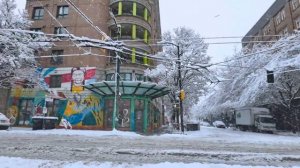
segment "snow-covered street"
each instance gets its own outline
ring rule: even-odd
[[[296,167],[300,165],[300,136],[284,135],[260,134],[256,133],[235,131],[231,129],[221,129],[209,127],[201,127],[201,131],[193,132],[188,132],[187,135],[177,134],[171,134],[148,136],[144,136],[128,132],[65,130],[46,130],[34,131],[27,129],[14,128],[9,131],[0,131],[0,156],[1,163],[7,163],[0,166],[9,167],[17,167],[20,165],[30,165],[30,167],[143,167],[214,167],[222,167],[227,168],[234,164],[233,168],[260,166],[265,167],[269,166]]]

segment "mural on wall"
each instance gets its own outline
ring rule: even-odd
[[[118,125],[118,127],[123,128],[130,128],[130,110],[131,112],[130,103],[130,99],[121,99],[119,103],[119,109],[117,113]]]
[[[65,98],[65,106],[60,105],[57,114],[61,117],[65,119],[74,126],[94,126],[103,127],[104,121],[104,113],[103,111],[104,103],[101,98],[94,94],[88,91],[84,91],[83,85],[88,84],[94,83],[96,80],[96,68],[90,67],[76,67],[72,68],[52,68],[44,69],[42,75],[45,80],[45,82],[49,87],[51,75],[61,75],[61,88],[50,89],[57,95],[61,97]]]
[[[82,68],[78,67],[76,68],[72,68],[71,72],[72,76],[71,85],[71,91],[74,92],[80,92],[84,90],[83,84],[84,86],[85,84],[85,78],[86,72],[85,68]]]
[[[32,115],[41,115],[42,107],[47,106],[48,111],[48,115],[56,115],[59,119],[63,118],[69,121],[74,126],[94,126],[103,127],[104,121],[104,113],[103,111],[104,103],[100,97],[90,92],[76,87],[82,87],[82,85],[96,82],[96,67],[87,67],[83,68],[38,68],[36,72],[40,78],[39,85],[43,88],[39,90],[35,89],[28,89],[20,87],[14,88],[11,93],[10,99],[9,114],[14,118],[19,120],[19,124],[30,124]],[[50,88],[50,81],[51,75],[61,75],[61,88]],[[54,99],[54,102],[46,102],[46,96]],[[51,93],[47,93],[42,90],[46,90]]]
[[[104,121],[104,113],[103,111],[104,103],[105,102],[101,101],[101,98],[95,95],[91,94],[86,95],[86,91],[85,93],[75,93],[73,99],[69,99],[63,114],[62,113],[63,118],[64,118],[69,121],[72,125],[81,126],[96,126],[103,127]]]
[[[35,100],[44,99],[44,92],[31,88],[24,88],[20,86],[17,86],[11,90],[11,94],[9,100],[9,107],[7,113],[8,118],[9,118],[12,125],[16,124],[19,125],[30,125],[31,123],[31,118],[34,114],[35,113],[35,109],[33,108]]]
[[[123,110],[119,112],[118,116],[119,126],[122,127],[129,127],[130,123],[130,114],[128,109],[123,109]]]

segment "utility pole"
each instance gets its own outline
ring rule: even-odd
[[[115,77],[115,82],[116,82],[115,86],[115,90],[114,107],[112,120],[112,129],[115,130],[116,128],[116,124],[117,112],[119,108],[118,109],[119,101],[119,95],[120,97],[119,91],[120,75],[120,64],[121,58],[118,52],[117,51],[115,52],[116,56],[116,60]],[[117,23],[116,19],[111,11],[110,10],[110,14],[114,21],[117,28],[117,42],[119,39],[120,36],[121,38],[121,26],[118,24]]]
[[[119,77],[120,71],[120,57],[116,51],[116,63],[115,80],[116,82],[115,87],[115,91],[114,106],[113,117],[112,121],[113,120],[112,124],[113,130],[116,128],[116,118],[117,112],[119,108],[118,109],[119,99],[119,89],[120,75]]]
[[[180,93],[181,95],[182,87],[182,83],[181,68],[180,50],[180,46],[178,45],[176,45],[177,49],[178,63],[178,75],[179,85]],[[180,107],[179,107],[180,112],[181,128],[182,133],[184,133],[184,129],[183,116],[183,103],[181,97],[179,97],[179,101]]]
[[[180,47],[179,45],[171,42],[165,41],[161,41],[163,42],[159,42],[159,44],[167,45],[171,45],[176,46],[177,50],[177,55],[178,59],[177,57],[178,71],[178,77],[179,89],[179,93],[181,93],[177,96],[179,96],[179,107],[177,115],[178,117],[178,113],[180,113],[180,117],[181,125],[180,125],[182,133],[184,133],[184,129],[183,116],[183,101],[182,103],[184,95],[183,96],[182,98],[182,93],[184,94],[183,87],[182,88],[182,83],[181,68]]]

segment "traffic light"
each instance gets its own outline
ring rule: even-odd
[[[267,83],[274,83],[274,71],[268,71],[267,69]]]
[[[179,98],[182,102],[185,98],[185,94],[184,90],[180,90],[179,97]]]

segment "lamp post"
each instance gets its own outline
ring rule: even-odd
[[[159,44],[166,45],[172,45],[176,47],[177,49],[177,57],[178,71],[178,75],[179,89],[180,94],[183,88],[182,85],[181,67],[180,50],[180,46],[177,44],[171,42],[167,42],[163,41],[161,42],[159,42]],[[180,104],[179,110],[180,114],[181,128],[182,133],[184,133],[183,115],[183,103],[181,97],[179,97],[179,106]]]

